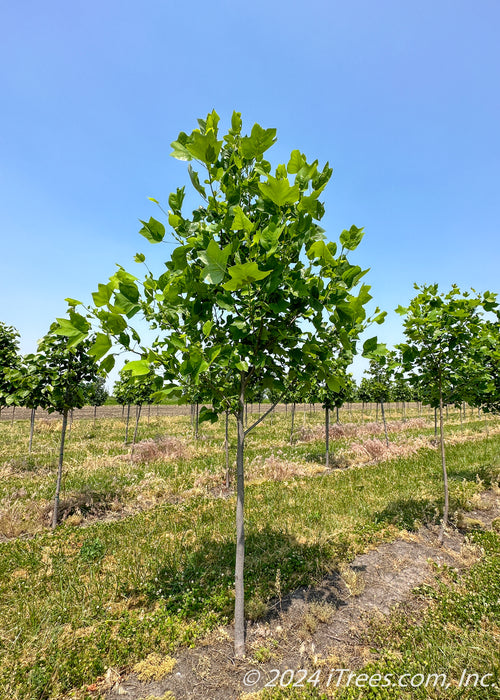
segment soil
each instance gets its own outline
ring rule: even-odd
[[[463,530],[448,529],[443,546],[438,547],[438,532],[436,527],[426,526],[414,533],[404,533],[401,538],[360,555],[342,570],[324,579],[318,587],[300,589],[274,603],[274,608],[266,620],[249,624],[247,631],[247,657],[242,660],[234,660],[230,627],[216,630],[195,648],[178,650],[174,671],[160,681],[143,682],[133,673],[110,669],[106,678],[94,686],[109,700],[134,700],[160,698],[169,690],[175,699],[220,700],[235,700],[260,689],[287,669],[307,669],[310,675],[325,664],[324,674],[331,668],[359,669],[372,658],[370,648],[363,643],[364,633],[373,621],[383,619],[392,611],[400,606],[402,615],[422,605],[411,593],[416,586],[434,581],[435,565],[446,564],[460,570],[477,561],[479,554],[467,544],[466,528],[482,527],[490,530],[492,521],[500,516],[500,491],[484,491],[476,509],[465,514],[462,520]],[[250,673],[249,679],[261,678],[249,687],[245,687],[243,680]]]

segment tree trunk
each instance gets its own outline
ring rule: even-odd
[[[121,415],[122,419],[124,418],[124,414],[125,404],[122,404],[122,411]]]
[[[444,536],[444,531],[448,524],[449,499],[448,486],[448,481],[445,457],[444,438],[443,404],[441,377],[439,377],[440,403],[439,409],[440,419],[440,449],[443,474],[444,492],[444,506],[443,517],[438,540],[440,545],[442,545]]]
[[[142,405],[138,405],[137,407],[136,405],[136,420],[133,438],[133,445],[135,445],[137,436],[139,420],[141,415]]]
[[[196,402],[195,413],[195,439],[197,440],[199,437],[199,404],[200,403]]]
[[[225,450],[226,472],[226,488],[230,488],[230,476],[229,453],[229,411],[230,410],[226,409],[225,416]]]
[[[35,417],[35,413],[36,409],[32,407],[31,412],[30,426],[29,447],[29,454],[31,454],[32,450],[32,444],[34,431]]]
[[[68,411],[66,408],[63,413],[60,447],[57,478],[52,522],[52,529],[56,528],[58,520],[59,502],[61,486],[64,451],[64,446],[68,417]]]
[[[325,445],[326,449],[325,456],[325,464],[328,469],[329,467],[329,408],[325,408]]]
[[[95,428],[96,423],[97,411],[97,405],[94,406],[93,421],[93,425]]]
[[[237,538],[236,549],[235,578],[235,611],[234,634],[234,650],[236,658],[243,658],[245,654],[245,630],[244,607],[244,564],[245,546],[244,523],[244,444],[245,440],[244,427],[245,395],[245,388],[242,376],[240,387],[239,405],[237,415],[237,494],[236,517],[236,534]]]
[[[434,436],[437,437],[437,406],[434,410]]]
[[[70,414],[69,427],[67,435],[67,440],[69,440],[71,436],[72,427],[73,423],[73,409],[71,409]]]
[[[379,405],[377,401],[376,406],[376,421],[378,424],[378,409]]]
[[[151,410],[151,406],[152,405],[148,404],[148,420],[147,418],[148,426],[150,422]]]
[[[294,401],[292,405],[291,416],[291,420],[290,441],[290,445],[294,444],[293,443],[293,438],[294,426],[295,414],[296,404]]]
[[[127,409],[126,426],[125,439],[125,443],[123,444],[128,444],[128,433],[129,429],[130,409],[130,404],[127,404]]]
[[[389,447],[389,442],[387,428],[386,420],[385,416],[384,403],[382,400],[380,403],[384,429],[385,436],[386,446]]]

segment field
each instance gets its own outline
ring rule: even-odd
[[[480,416],[468,407],[466,418],[450,408],[445,425],[453,527],[446,538],[441,562],[428,573],[424,557],[418,595],[411,595],[413,578],[397,601],[411,608],[358,623],[359,644],[368,652],[354,657],[346,635],[325,641],[339,614],[331,593],[335,586],[348,605],[368,594],[372,560],[362,560],[366,575],[356,569],[357,558],[411,541],[433,553],[443,500],[440,460],[434,437],[434,413],[411,405],[403,422],[400,406],[389,406],[389,449],[374,410],[355,405],[341,411],[339,424],[331,424],[331,468],[324,469],[323,413],[319,407],[298,406],[292,445],[290,441],[291,409],[283,406],[248,435],[246,450],[246,614],[249,621],[248,659],[241,668],[213,661],[227,657],[233,604],[234,528],[235,499],[232,487],[225,488],[224,423],[202,424],[196,440],[188,411],[167,407],[143,411],[137,446],[124,445],[125,428],[119,407],[102,407],[94,423],[92,409],[73,422],[66,448],[60,525],[53,534],[49,528],[58,451],[60,419],[37,418],[32,453],[28,455],[29,420],[10,420],[5,411],[0,424],[0,600],[1,638],[0,697],[33,699],[118,697],[128,689],[128,697],[244,697],[241,682],[246,669],[301,668],[299,649],[317,637],[316,651],[307,650],[307,669],[321,669],[336,653],[335,668],[400,669],[408,657],[418,670],[440,657],[440,666],[456,678],[460,662],[485,674],[498,667],[499,540],[494,530],[500,467],[500,418]],[[262,697],[486,697],[499,697],[498,688],[438,691],[386,692],[347,687],[324,688],[310,684],[305,688],[264,690]],[[209,664],[197,691],[167,685],[174,662],[185,674],[193,661]],[[328,584],[330,597],[294,609],[292,593],[302,598]],[[235,424],[230,424],[230,466],[234,466]],[[202,686],[209,667],[217,679],[215,686]],[[474,667],[465,650],[476,647]],[[420,637],[421,659],[411,644]],[[248,412],[256,418],[260,409],[254,405]]]

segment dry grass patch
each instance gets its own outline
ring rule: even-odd
[[[156,653],[151,653],[144,660],[135,664],[133,668],[139,679],[143,681],[159,681],[163,679],[172,672],[177,662],[175,659],[169,656],[163,656]]]
[[[325,466],[311,463],[297,462],[289,461],[291,459],[284,457],[279,450],[277,454],[273,454],[267,457],[261,456],[256,456],[248,466],[246,474],[249,481],[259,482],[267,480],[282,481],[296,477],[313,476],[326,470]]]
[[[181,440],[175,437],[168,436],[157,439],[146,439],[136,444],[131,459],[133,463],[148,463],[158,461],[185,459],[190,455],[189,447]]]

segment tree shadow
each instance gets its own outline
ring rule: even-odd
[[[181,550],[175,555],[168,557],[152,576],[138,589],[125,591],[126,595],[144,594],[151,600],[162,600],[167,609],[186,618],[193,618],[210,611],[232,618],[234,607],[234,579],[235,543],[229,539],[218,541],[207,536],[197,540],[193,548]],[[331,548],[320,544],[303,544],[289,533],[267,526],[261,530],[246,534],[245,565],[246,617],[251,620],[262,619],[290,606],[297,591],[308,586],[319,578],[323,578],[326,569],[321,562],[331,561],[332,553]],[[333,592],[329,597],[325,591],[322,599],[332,603],[336,598]]]
[[[441,507],[439,501],[432,501],[428,499],[399,499],[391,502],[381,511],[374,513],[374,518],[376,523],[385,522],[410,531],[416,531],[422,524],[427,523],[434,522],[438,514],[435,510]]]

